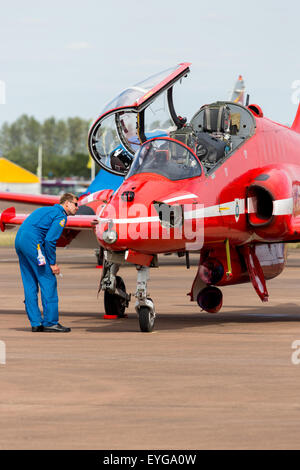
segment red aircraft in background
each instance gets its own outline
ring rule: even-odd
[[[222,305],[222,293],[219,287],[247,282],[251,282],[262,301],[268,301],[266,281],[280,274],[286,262],[285,242],[300,241],[300,106],[291,128],[274,122],[264,116],[261,107],[253,104],[244,106],[237,101],[220,101],[203,105],[188,122],[176,114],[173,102],[173,90],[175,85],[189,74],[189,63],[183,63],[125,90],[107,105],[90,130],[88,140],[90,154],[101,167],[125,178],[118,190],[99,191],[80,199],[80,214],[69,218],[58,246],[67,245],[85,231],[93,232],[104,251],[104,263],[101,281],[106,316],[123,317],[130,300],[123,279],[117,274],[121,266],[129,262],[137,267],[136,309],[141,330],[148,332],[153,329],[156,315],[153,300],[148,297],[147,286],[150,268],[158,265],[158,253],[174,253],[185,256],[189,266],[189,253],[199,253],[199,266],[189,294],[192,301],[196,301],[201,309],[211,313],[218,312]],[[19,215],[11,208],[0,214],[1,229],[21,224],[27,215]],[[57,199],[41,196],[32,196],[31,203],[56,203]],[[0,199],[15,200],[13,195],[2,194]]]

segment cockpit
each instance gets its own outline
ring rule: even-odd
[[[196,153],[205,168],[209,171],[224,160],[250,137],[255,133],[255,121],[251,112],[246,108],[240,104],[229,102],[216,102],[211,104],[202,106],[195,114],[191,120],[190,125],[196,135],[197,146]]]
[[[173,86],[189,74],[189,63],[183,63],[156,75],[125,90],[106,106],[100,116],[90,129],[88,143],[91,155],[102,168],[115,174],[128,177],[135,173],[152,172],[161,174],[174,181],[201,175],[201,162],[204,172],[209,174],[219,166],[249,138],[255,133],[255,120],[250,110],[238,103],[227,101],[220,101],[202,106],[194,115],[189,123],[175,112],[173,101]]]

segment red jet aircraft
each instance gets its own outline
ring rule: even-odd
[[[251,282],[262,301],[268,301],[266,281],[279,275],[283,270],[286,259],[285,242],[300,241],[300,169],[299,160],[300,138],[300,106],[291,128],[274,122],[264,116],[261,108],[257,105],[244,106],[234,101],[220,101],[203,105],[188,122],[176,114],[173,102],[173,86],[189,73],[189,63],[183,63],[125,90],[107,105],[90,130],[88,138],[89,151],[96,162],[106,170],[126,177],[116,193],[111,190],[96,192],[80,199],[80,214],[69,218],[58,245],[63,246],[71,242],[83,230],[92,230],[103,248],[105,260],[100,286],[104,293],[105,312],[108,317],[123,317],[130,300],[123,279],[117,274],[122,264],[131,263],[137,267],[136,309],[141,330],[148,332],[153,329],[156,315],[153,300],[148,297],[147,286],[150,268],[158,265],[158,253],[175,253],[186,256],[188,268],[190,252],[199,253],[199,266],[189,294],[191,301],[196,301],[201,309],[211,313],[218,312],[222,305],[221,286]],[[1,214],[1,229],[22,223],[26,215],[17,215],[11,207]],[[40,204],[51,202],[47,197],[35,196],[30,201]],[[2,194],[0,199],[15,200],[14,195]]]

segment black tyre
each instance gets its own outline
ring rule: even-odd
[[[101,249],[96,249],[95,252],[96,257],[97,261],[97,265],[100,266],[104,265],[103,264],[103,248],[99,248]]]
[[[151,312],[150,308],[146,306],[141,306],[139,309],[139,320],[140,328],[142,332],[151,332],[153,329],[155,321],[155,317],[154,316]]]
[[[104,295],[104,307],[106,315],[116,315],[120,318],[126,317],[125,312],[125,307],[126,309],[125,303],[126,303],[125,299],[122,298],[116,294],[112,294],[105,290]],[[126,292],[125,284],[123,280],[120,276],[116,276],[116,287],[120,289],[124,292]]]

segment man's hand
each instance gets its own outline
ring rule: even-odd
[[[50,267],[54,275],[59,275],[60,273],[60,269],[58,265],[56,264],[54,265],[50,265]]]

